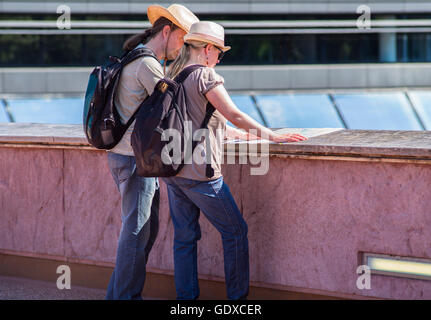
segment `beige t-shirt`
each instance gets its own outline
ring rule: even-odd
[[[196,145],[191,164],[185,164],[181,171],[177,175],[177,176],[195,180],[204,181],[213,180],[221,177],[222,146],[227,119],[216,109],[208,124],[207,136],[209,139],[209,146],[206,138]],[[205,117],[208,100],[206,99],[205,94],[215,87],[224,83],[224,78],[217,74],[213,68],[203,67],[192,72],[183,84],[185,89],[186,97],[186,102],[189,118],[192,123],[192,132],[195,133],[200,127]],[[209,178],[206,175],[206,164],[210,161],[215,174]]]
[[[127,122],[147,96],[151,95],[157,82],[164,77],[162,66],[157,60],[152,57],[147,56],[135,60],[124,67],[121,74],[115,98],[115,104],[123,123],[127,123]],[[130,126],[118,144],[114,148],[108,151],[124,155],[134,156],[133,150],[131,144],[131,135],[134,128],[135,120]],[[138,47],[143,47],[143,45],[139,45]]]

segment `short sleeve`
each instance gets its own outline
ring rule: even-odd
[[[155,86],[158,82],[160,80],[164,77],[162,68],[160,63],[155,59],[151,57],[142,58],[138,67],[136,70],[136,77],[140,84],[146,89],[148,94],[151,95],[154,90]]]
[[[209,91],[221,84],[224,84],[224,78],[216,73],[214,69],[212,68],[203,68],[199,78],[198,83],[199,92],[204,95]]]

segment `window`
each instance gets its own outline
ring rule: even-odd
[[[260,95],[256,97],[259,106],[270,127],[275,128],[289,127],[294,128],[344,128],[344,127],[336,111],[327,94],[281,94],[279,95]]]
[[[423,130],[411,107],[407,99],[403,93],[397,93],[370,93],[348,94],[340,94],[334,95],[336,103],[349,129],[382,130]]]
[[[357,35],[329,34],[252,34],[243,35],[226,34],[226,44],[232,47],[226,54],[220,65],[251,65],[328,64],[351,63],[377,63],[386,61],[384,57],[379,55],[379,48],[380,42],[378,34],[361,34]],[[0,34],[0,67],[29,67],[52,66],[93,66],[107,63],[109,55],[121,55],[123,42],[133,34],[66,34],[62,35],[24,34]],[[394,48],[394,62],[431,62],[431,36],[427,34],[412,34],[399,35],[397,43]]]
[[[8,99],[9,106],[11,113],[15,119],[16,122],[41,123],[52,124],[82,124],[83,110],[83,98],[18,98],[16,99]]]
[[[424,125],[426,130],[431,130],[431,92],[419,91],[412,91],[410,92],[409,93],[410,97],[415,107],[417,112],[421,119]]]
[[[9,122],[9,120],[6,114],[5,107],[3,103],[0,98],[0,123],[5,122]]]
[[[290,27],[287,34],[283,23],[323,21],[355,21],[358,17],[357,13],[347,14],[316,14],[311,12],[306,14],[199,14],[199,19],[219,22],[226,25],[226,43],[232,47],[223,60],[222,65],[309,64],[401,62],[431,62],[431,33],[425,29],[412,26],[406,31],[401,30],[393,36],[393,42],[389,40],[390,61],[384,53],[381,57],[381,48],[386,42],[380,38],[385,33],[361,33],[342,30],[328,31],[328,26],[304,27],[300,24],[295,27]],[[0,27],[0,66],[12,67],[37,66],[90,66],[103,64],[109,55],[120,55],[123,42],[135,32],[142,30],[133,26],[128,30],[114,25],[108,28],[88,27],[73,27],[77,34],[44,34],[45,31],[60,31],[47,27],[10,26],[4,25]],[[149,22],[145,13],[127,14],[119,13],[105,14],[87,13],[89,14],[75,13],[72,18],[73,22],[117,22]],[[59,15],[54,13],[0,13],[0,21],[29,22],[55,22]],[[393,14],[391,18],[384,14],[375,13],[373,17],[374,21],[395,20],[406,22],[417,19],[422,20],[430,19],[430,14]],[[249,22],[246,26],[238,26],[238,22]],[[18,34],[7,34],[9,31],[18,31]],[[273,27],[264,26],[269,22]]]
[[[431,262],[429,259],[425,259],[406,257],[392,256],[379,254],[363,253],[363,260],[370,269],[372,274],[376,274],[399,277],[403,277],[417,279],[431,280]]]
[[[239,109],[261,124],[264,125],[264,121],[263,121],[258,112],[254,103],[249,95],[231,95],[231,97],[233,101]],[[234,126],[229,122],[227,123],[232,126]]]
[[[334,94],[318,93],[279,93],[275,94],[235,93],[230,96],[239,109],[261,124],[273,128],[340,128],[370,130],[431,130],[431,91],[407,91],[408,99],[404,92],[369,92]],[[17,122],[26,122],[56,124],[82,124],[84,97],[36,96],[38,97],[21,97],[5,98],[9,107],[10,116]],[[0,102],[0,122],[9,122],[10,120],[4,106]]]

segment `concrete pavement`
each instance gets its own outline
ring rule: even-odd
[[[49,282],[29,279],[0,276],[0,300],[103,300],[105,296],[105,290],[99,289],[95,289],[73,286],[69,289],[64,289],[62,290],[58,289],[55,282]]]
[[[81,287],[72,285],[70,289],[64,289],[62,290],[58,289],[55,282],[49,282],[23,278],[0,276],[0,300],[104,300],[106,291],[102,289],[97,289]],[[147,297],[143,297],[144,300],[160,300],[160,298]]]

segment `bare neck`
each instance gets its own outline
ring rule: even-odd
[[[190,57],[186,64],[186,66],[197,64],[203,65],[205,66],[207,65],[206,60],[202,52],[197,51],[193,52],[193,50],[190,54]]]
[[[153,51],[156,55],[159,60],[161,60],[165,59],[165,44],[161,40],[160,35],[159,35],[149,41],[144,45]]]

